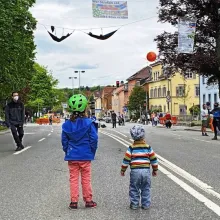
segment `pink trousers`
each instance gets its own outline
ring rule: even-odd
[[[79,198],[79,177],[81,173],[81,179],[83,198],[84,202],[87,202],[92,201],[92,196],[91,177],[91,161],[69,161],[68,164],[70,175],[70,190],[71,202],[78,202]]]

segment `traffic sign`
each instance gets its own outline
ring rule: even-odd
[[[171,96],[169,95],[167,95],[166,98],[167,103],[171,102]]]

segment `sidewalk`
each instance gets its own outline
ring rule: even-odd
[[[176,125],[172,126],[172,129],[181,130],[190,131],[194,131],[201,132],[201,127],[199,126],[187,127],[189,126],[181,126]],[[213,131],[209,128],[207,128],[207,132],[209,133],[213,133]],[[160,124],[156,127],[160,128],[164,128],[166,127]]]

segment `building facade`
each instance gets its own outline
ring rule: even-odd
[[[163,71],[162,63],[159,61],[151,65],[152,69],[152,74],[151,79],[149,82],[149,105],[151,110],[157,110],[164,113],[168,111],[173,115],[181,115],[190,114],[190,108],[196,105],[199,105],[199,96],[200,92],[199,83],[199,75],[192,73],[185,74],[184,76],[177,72],[173,75],[171,77],[167,77]]]
[[[203,76],[200,76],[200,108],[202,108],[202,105],[206,103],[206,102],[210,102],[211,104],[211,108],[214,108],[214,103],[218,102],[220,101],[219,96],[219,88],[218,84],[214,85],[207,85],[208,78]]]

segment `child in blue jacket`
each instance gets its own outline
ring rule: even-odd
[[[65,152],[65,156],[64,160],[68,162],[69,171],[70,175],[70,186],[71,202],[69,206],[70,209],[75,210],[77,209],[79,196],[79,176],[81,173],[81,178],[83,198],[86,208],[94,208],[98,205],[92,200],[91,174],[91,161],[94,160],[95,155],[97,147],[98,137],[96,129],[94,125],[93,121],[85,116],[85,112],[88,102],[85,96],[78,94],[72,96],[69,100],[69,107],[72,111],[72,115],[70,119],[63,124],[62,129],[62,139],[63,151]]]

